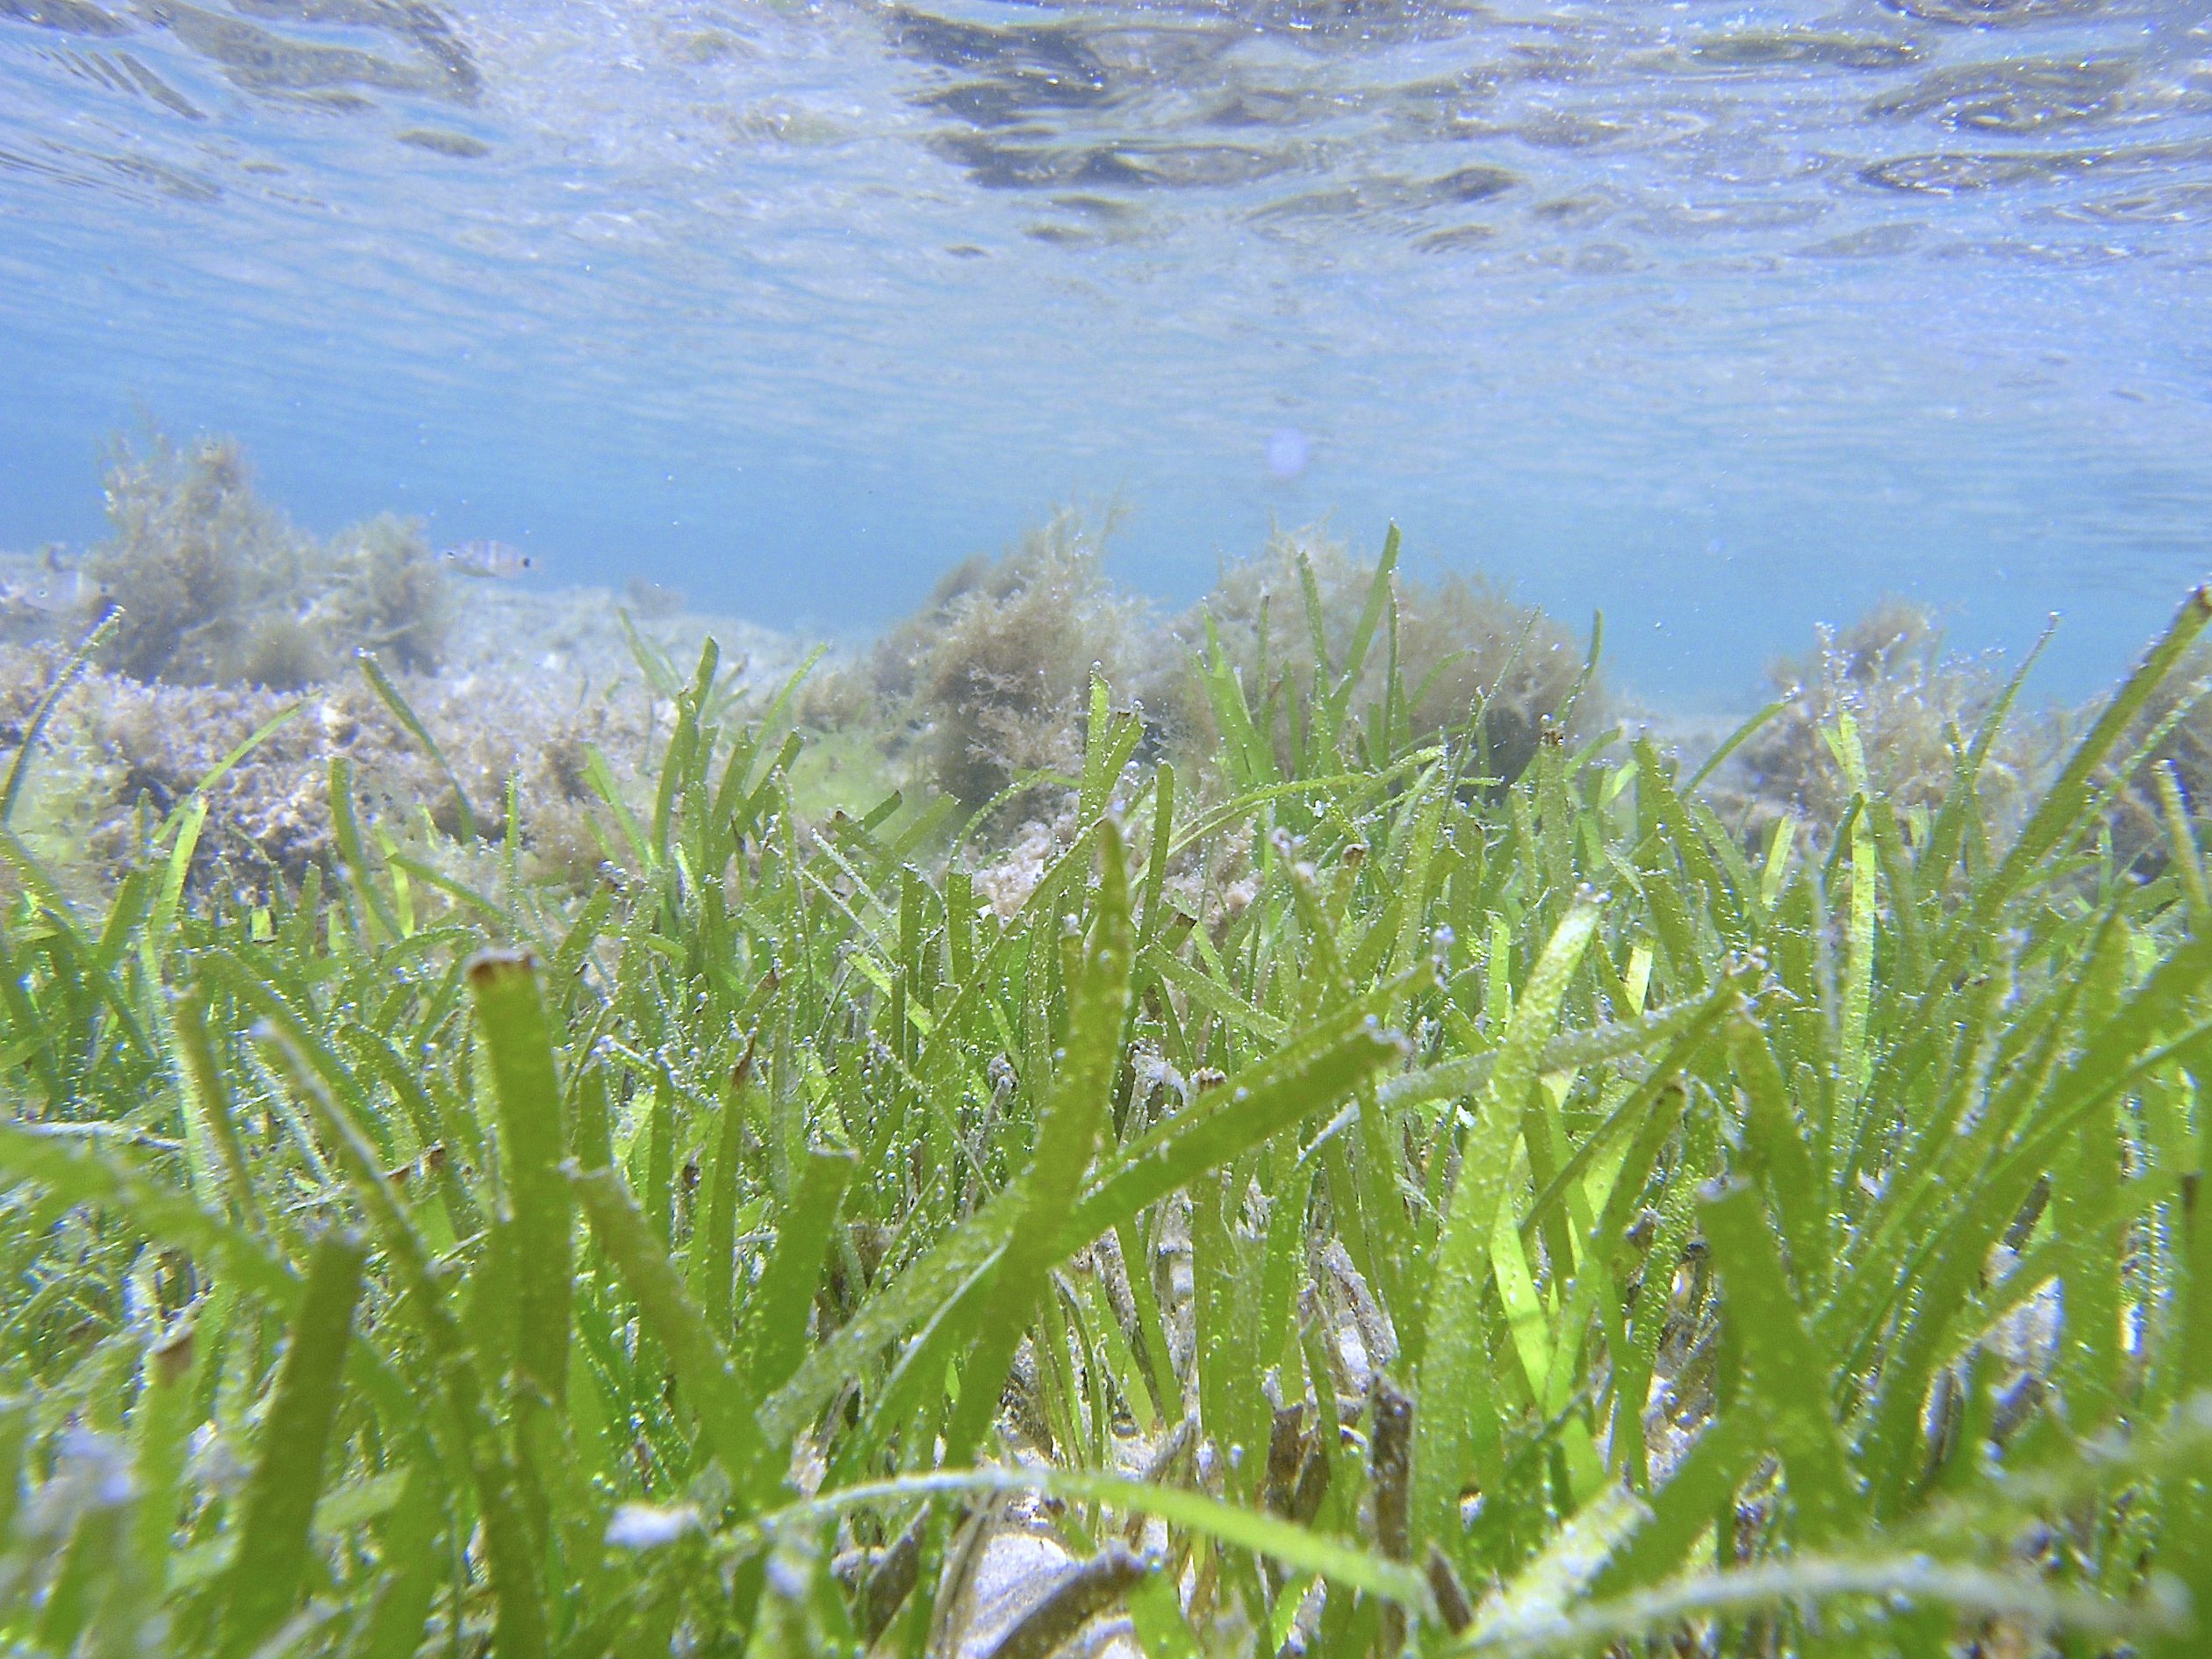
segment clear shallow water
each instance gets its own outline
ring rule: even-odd
[[[864,628],[914,602],[944,566],[1074,495],[1129,503],[1118,573],[1169,599],[1187,598],[1268,525],[1324,514],[1365,544],[1398,517],[1415,556],[1483,568],[1572,618],[1603,606],[1617,673],[1675,700],[1741,696],[1768,657],[1890,590],[1943,607],[1961,643],[2023,645],[2060,608],[2051,689],[2085,692],[2108,676],[2212,558],[2212,4],[2026,0],[1749,5],[701,5],[441,7],[413,0],[0,0],[0,546],[96,535],[100,441],[139,416],[239,432],[274,496],[319,527],[390,505],[430,515],[439,536],[520,540],[554,581],[648,576],[766,621]]]

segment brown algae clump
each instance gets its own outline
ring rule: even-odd
[[[2166,868],[2177,834],[2187,833],[2201,843],[2212,819],[2212,649],[2199,644],[2149,700],[2130,732],[2126,758],[2133,765],[2109,768],[2105,782],[2113,792],[2112,832],[2115,852],[2149,875]]]
[[[1403,702],[1392,706],[1393,741],[1439,740],[1462,734],[1482,747],[1488,775],[1509,781],[1527,767],[1547,724],[1563,723],[1576,736],[1596,728],[1603,692],[1585,676],[1587,655],[1563,625],[1540,608],[1518,602],[1484,578],[1448,572],[1432,582],[1357,560],[1341,541],[1311,527],[1274,535],[1259,555],[1224,566],[1211,592],[1177,625],[1192,662],[1176,686],[1179,748],[1206,754],[1217,749],[1216,717],[1198,678],[1213,651],[1236,674],[1247,702],[1275,739],[1278,765],[1288,767],[1292,737],[1284,712],[1307,696],[1317,668],[1343,672],[1365,621],[1378,578],[1388,585],[1348,710],[1354,722],[1372,722],[1395,682]]]
[[[1043,799],[1002,800],[1021,781],[1066,779],[1080,759],[1092,675],[1102,674],[1120,702],[1141,710],[1146,732],[1138,758],[1172,758],[1198,788],[1225,776],[1217,698],[1229,676],[1286,776],[1307,761],[1289,710],[1306,702],[1317,673],[1342,677],[1363,628],[1367,645],[1348,698],[1342,741],[1384,745],[1464,739],[1481,755],[1483,774],[1509,780],[1526,767],[1547,726],[1583,733],[1595,727],[1601,702],[1583,649],[1557,621],[1475,577],[1407,579],[1388,553],[1380,569],[1318,531],[1276,535],[1257,557],[1227,564],[1206,598],[1172,622],[1111,583],[1102,564],[1113,522],[1063,511],[998,557],[974,557],[951,571],[922,609],[802,691],[797,712],[812,739],[805,798],[827,781],[854,805],[858,796],[901,786],[944,794],[973,811],[995,801],[1015,806],[1002,829],[1053,810]]]
[[[1094,667],[1118,688],[1134,688],[1153,679],[1143,601],[1117,592],[1102,571],[1103,549],[1117,520],[1110,513],[1094,521],[1072,509],[1056,514],[996,557],[973,557],[949,572],[920,611],[888,631],[854,663],[833,671],[807,691],[802,717],[828,731],[873,730],[891,764],[916,784],[942,792],[971,809],[988,804],[1018,779],[1037,772],[1065,773],[1080,764],[1081,712]]]
[[[1949,654],[1932,612],[1891,597],[1842,629],[1821,628],[1816,650],[1803,658],[1783,658],[1769,672],[1784,703],[1739,747],[1720,796],[1743,815],[1756,839],[1763,824],[1783,815],[1801,816],[1819,833],[1837,822],[1863,784],[1850,772],[1863,760],[1864,784],[1906,812],[1938,810],[1956,786],[1964,755],[1997,710],[2007,683],[1989,661]],[[2051,720],[2010,710],[1974,781],[1986,822],[2006,840],[2046,775],[2057,748]]]
[[[182,447],[157,433],[142,450],[120,444],[105,476],[105,495],[112,535],[90,551],[83,565],[97,609],[119,608],[121,614],[104,664],[135,679],[184,685],[248,684],[290,691],[343,672],[355,648],[384,650],[406,669],[434,668],[450,616],[442,577],[419,523],[386,514],[321,542],[258,495],[235,440],[210,436]]]

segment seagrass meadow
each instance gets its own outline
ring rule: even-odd
[[[1493,779],[1480,722],[1416,731],[1382,578],[1353,633],[1260,695],[1220,658],[1201,672],[1217,745],[1207,787],[1145,753],[1146,723],[1095,682],[1063,837],[1018,894],[983,880],[952,810],[894,797],[824,818],[795,808],[785,706],[728,697],[712,650],[672,694],[654,780],[614,815],[620,857],[585,893],[523,880],[512,835],[463,817],[467,862],[363,831],[341,765],[330,780],[335,854],[270,894],[191,879],[205,791],[166,810],[128,871],[94,896],[68,889],[11,830],[0,980],[0,1640],[22,1655],[2197,1655],[2212,1649],[2212,1231],[2193,1223],[2212,1062],[2212,899],[2180,783],[2149,761],[2191,702],[2172,684],[2212,609],[2197,593],[2011,824],[1987,821],[1979,779],[2014,695],[1954,743],[1947,783],[1904,803],[1877,785],[1848,712],[1821,736],[1853,787],[1833,822],[1771,814],[1748,842],[1652,743],[1548,725],[1517,779]],[[2160,806],[2154,859],[2115,851],[2115,803],[2137,784]],[[6,775],[4,814],[38,763],[35,724]]]

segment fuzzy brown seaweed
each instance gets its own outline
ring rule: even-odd
[[[235,440],[209,436],[182,446],[156,432],[142,449],[119,443],[105,476],[106,505],[112,534],[84,560],[91,607],[118,607],[123,614],[104,664],[139,680],[205,686],[241,683],[284,692],[325,681],[347,670],[356,648],[377,649],[403,668],[420,672],[437,666],[451,614],[444,578],[419,522],[386,514],[342,531],[326,543],[307,534],[259,495]]]
[[[1718,796],[1742,818],[1755,842],[1767,823],[1785,814],[1804,819],[1817,836],[1839,821],[1856,790],[1840,746],[1847,716],[1871,784],[1904,811],[1938,809],[1956,783],[1961,758],[1996,707],[2006,683],[1993,662],[1950,654],[1932,612],[1892,596],[1842,629],[1822,628],[1815,650],[1803,658],[1783,658],[1769,672],[1785,705],[1740,747]],[[2004,838],[2045,776],[2057,749],[2052,719],[2013,711],[1997,736],[1975,785],[1993,835]]]
[[[182,448],[157,432],[143,451],[119,444],[105,477],[106,506],[113,534],[86,559],[86,573],[123,614],[105,664],[138,679],[206,685],[248,678],[259,651],[294,666],[294,650],[262,633],[265,625],[299,592],[312,555],[310,539],[257,495],[235,440],[207,437]]]
[[[1080,753],[1090,676],[1102,672],[1120,700],[1143,709],[1149,736],[1142,754],[1176,759],[1194,788],[1209,789],[1223,753],[1203,666],[1216,643],[1287,760],[1289,707],[1311,692],[1316,622],[1327,663],[1345,662],[1375,585],[1375,568],[1318,530],[1275,536],[1258,557],[1228,564],[1204,600],[1172,623],[1162,623],[1142,599],[1117,590],[1103,571],[1103,547],[1116,522],[1062,511],[999,557],[973,557],[951,570],[924,606],[857,656],[808,684],[799,702],[801,722],[829,744],[846,780],[866,774],[947,794],[971,809],[996,800],[1019,778],[1066,773]],[[1480,578],[1451,574],[1426,582],[1391,573],[1380,639],[1370,648],[1349,713],[1354,724],[1369,724],[1394,684],[1394,741],[1469,735],[1482,746],[1486,773],[1510,779],[1527,765],[1548,724],[1582,733],[1596,726],[1602,694],[1586,679],[1584,653],[1562,625]],[[1001,828],[1013,830],[1053,805],[1042,796],[1016,803]]]
[[[315,606],[326,637],[377,651],[403,672],[430,672],[440,665],[452,614],[451,591],[420,521],[386,512],[341,532],[327,544],[329,585]]]
[[[933,772],[938,786],[965,803],[980,805],[1028,771],[1074,769],[1080,761],[1079,713],[1094,665],[1118,679],[1138,631],[1134,604],[1114,592],[1102,574],[1103,533],[1063,514],[983,571],[943,608],[943,628],[923,661],[917,693],[932,722]]]
[[[950,571],[921,610],[887,632],[863,657],[811,686],[801,710],[809,723],[831,731],[873,723],[915,779],[973,809],[992,801],[1021,776],[1071,768],[1081,756],[1081,713],[1094,667],[1120,687],[1149,679],[1143,603],[1117,591],[1104,574],[1102,558],[1116,518],[1091,519],[1067,510],[1032,529],[1003,555],[970,558]]]
[[[2173,834],[2165,798],[2169,783],[2182,815],[2182,823],[2201,843],[2212,822],[2212,650],[2199,647],[2151,699],[2131,733],[2127,755],[2135,763],[2125,777],[2114,774],[2106,779],[2113,792],[2112,833],[2115,851],[2143,873],[2152,876],[2167,867]]]
[[[1468,731],[1483,747],[1489,774],[1508,781],[1527,767],[1547,724],[1563,723],[1577,735],[1595,728],[1603,706],[1600,690],[1583,684],[1585,656],[1566,627],[1537,607],[1522,604],[1483,577],[1448,572],[1431,581],[1391,572],[1392,604],[1363,668],[1352,709],[1354,719],[1368,719],[1390,683],[1393,660],[1406,703],[1395,713],[1408,736],[1426,740]],[[1214,588],[1176,627],[1193,664],[1177,681],[1173,702],[1181,748],[1197,755],[1217,748],[1214,718],[1196,677],[1196,660],[1209,647],[1208,626],[1254,707],[1266,704],[1273,683],[1304,698],[1315,671],[1316,634],[1331,665],[1346,662],[1365,611],[1375,570],[1320,526],[1274,535],[1258,556],[1224,566]],[[1288,745],[1289,733],[1277,728],[1277,748]]]

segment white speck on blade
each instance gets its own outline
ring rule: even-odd
[[[700,1526],[700,1516],[696,1507],[688,1504],[665,1507],[639,1503],[626,1503],[617,1508],[606,1531],[606,1542],[612,1547],[643,1550],[664,1546]]]

